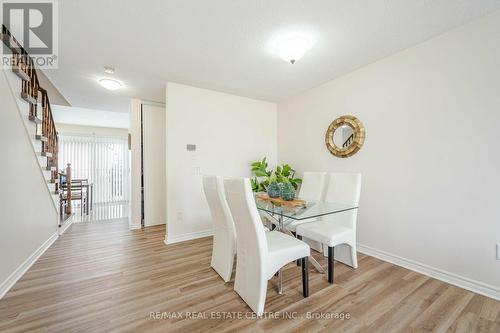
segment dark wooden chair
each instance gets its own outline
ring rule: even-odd
[[[68,205],[70,205],[74,201],[80,201],[81,212],[82,216],[85,210],[87,213],[87,196],[84,194],[82,184],[86,180],[80,179],[70,180],[70,185],[68,188],[68,180],[64,181],[65,175],[61,174],[60,182],[61,186],[60,201],[60,212],[63,212],[63,209],[67,210]]]

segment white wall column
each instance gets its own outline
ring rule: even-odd
[[[129,118],[130,116],[129,133],[131,138],[130,151],[131,182],[130,197],[130,208],[131,210],[129,223],[130,229],[141,229],[141,101],[138,99],[132,99],[130,103],[130,107]]]

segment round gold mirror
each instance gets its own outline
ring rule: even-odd
[[[331,153],[337,157],[346,158],[351,156],[361,149],[365,139],[365,129],[363,125],[355,116],[345,115],[334,120],[330,125],[325,136],[326,146]]]

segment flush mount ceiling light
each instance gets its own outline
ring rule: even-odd
[[[103,87],[109,90],[111,90],[113,91],[118,89],[122,87],[123,86],[122,83],[116,80],[107,78],[103,78],[98,81]]]
[[[305,33],[299,32],[294,32],[281,35],[273,39],[272,44],[273,53],[277,54],[284,60],[289,63],[293,64],[297,61],[313,46],[315,41],[313,37]]]
[[[111,66],[105,66],[104,69],[105,72],[109,74],[114,74],[115,72],[115,68]]]

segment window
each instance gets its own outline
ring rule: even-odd
[[[72,171],[72,179],[85,179],[94,184],[94,203],[107,203],[128,201],[128,181],[129,177],[128,156],[128,148],[127,139],[106,137],[75,135],[59,135],[59,170],[65,170],[67,163],[71,163]]]

